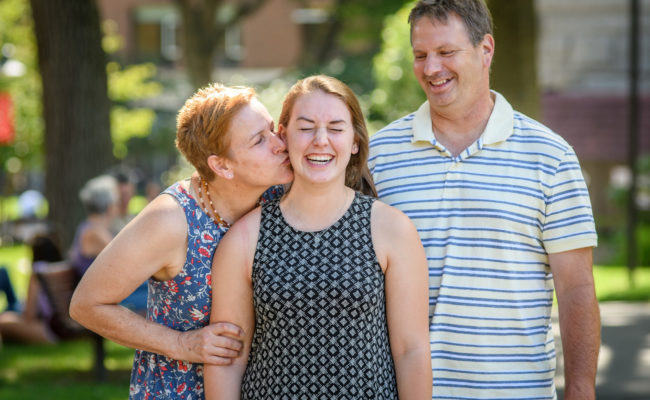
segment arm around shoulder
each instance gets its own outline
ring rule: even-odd
[[[152,322],[118,304],[150,277],[157,276],[172,278],[175,271],[179,271],[185,261],[187,229],[184,213],[178,203],[169,196],[160,196],[145,207],[141,213],[123,229],[101,253],[85,274],[76,289],[71,302],[70,313],[73,318],[88,328],[109,339],[126,346],[166,355],[171,358],[195,362],[204,362],[210,359],[219,343],[216,332],[203,329],[183,333]],[[210,344],[202,347],[203,341]]]
[[[151,327],[144,318],[120,306],[119,303],[150,277],[172,262],[168,255],[184,247],[186,225],[182,219],[182,214],[175,213],[173,200],[162,197],[149,204],[127,227],[125,227],[98,256],[82,278],[74,293],[70,308],[70,315],[83,325],[105,337],[130,347],[148,349],[147,343],[151,341]]]
[[[399,210],[377,201],[373,207],[373,212],[371,221],[373,241],[378,259],[385,271],[386,309],[391,348],[395,366],[399,395],[400,399],[418,399],[431,398],[432,386],[432,374],[430,356],[428,322],[428,267],[425,252],[416,229],[408,217]]]

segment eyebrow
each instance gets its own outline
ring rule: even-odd
[[[316,122],[306,117],[301,116],[296,118],[297,121],[302,120],[310,123],[314,123]],[[328,122],[328,124],[336,124],[345,123],[345,120],[336,120]]]

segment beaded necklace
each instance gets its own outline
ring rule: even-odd
[[[202,194],[202,185],[204,185],[207,198],[209,202],[213,217],[214,222],[218,225],[221,225],[226,228],[230,228],[230,224],[221,218],[214,206],[210,195],[208,183],[199,175],[199,181],[197,186],[198,188],[198,193],[201,206],[206,214],[210,215],[206,206],[205,205]]]

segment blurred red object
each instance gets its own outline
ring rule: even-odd
[[[7,145],[11,143],[14,139],[13,110],[13,106],[11,98],[9,93],[0,93],[0,145]]]

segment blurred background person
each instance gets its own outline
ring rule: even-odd
[[[53,310],[41,288],[37,278],[32,271],[29,278],[26,298],[22,311],[15,310],[8,310],[0,314],[0,338],[4,341],[31,343],[47,343],[56,342],[60,337],[55,326],[53,326]],[[59,249],[58,240],[55,234],[50,231],[35,236],[30,242],[33,264],[40,261],[53,262],[62,261],[62,255]]]
[[[126,167],[120,166],[113,171],[111,175],[115,178],[117,185],[118,198],[117,201],[117,212],[111,224],[111,230],[115,236],[134,216],[129,210],[129,204],[136,192],[136,178],[134,173]]]
[[[6,311],[19,311],[20,304],[15,294],[8,272],[7,268],[4,266],[0,266],[0,292],[4,293],[7,303]]]
[[[119,212],[118,203],[119,196],[117,179],[109,175],[101,175],[88,181],[80,191],[79,196],[87,214],[87,218],[78,225],[69,254],[70,261],[75,267],[80,277],[82,276],[98,255],[113,238],[114,234],[112,228]]]
[[[145,194],[147,202],[147,203],[150,202],[162,192],[162,188],[160,184],[156,179],[153,178],[148,181],[147,182],[145,188]]]

